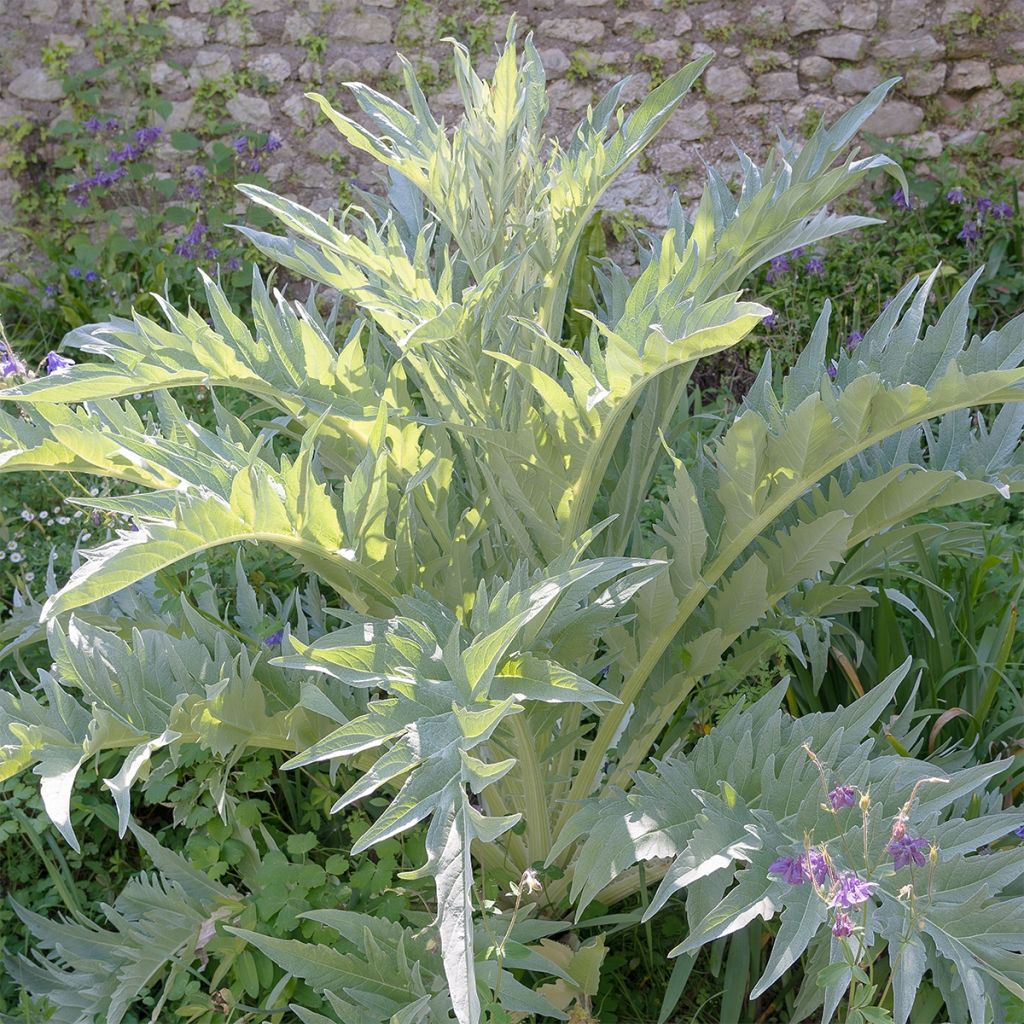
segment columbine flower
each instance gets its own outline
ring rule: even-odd
[[[898,189],[891,195],[891,202],[897,209],[904,210],[910,210],[912,207],[912,200],[906,195],[902,189]]]
[[[57,284],[51,283],[45,287],[44,294],[49,297],[55,297],[59,292],[59,288]]]
[[[973,244],[978,238],[980,233],[978,225],[975,221],[971,220],[965,223],[957,238],[963,241],[969,245]]]
[[[853,921],[846,912],[841,910],[837,912],[835,921],[832,930],[833,935],[838,938],[844,938],[850,936],[853,931]]]
[[[189,233],[185,238],[186,242],[192,245],[195,245],[201,242],[208,229],[201,221],[197,221],[193,226]]]
[[[193,258],[195,251],[195,247],[185,242],[180,242],[175,246],[173,250],[175,254],[189,259]]]
[[[955,187],[946,193],[946,200],[950,203],[956,205],[960,205],[964,203],[966,197],[962,188],[958,187]]]
[[[86,272],[83,279],[87,282],[94,282],[98,280],[100,275],[94,270],[89,270],[91,271]]]
[[[833,810],[838,810],[842,808],[852,807],[856,801],[856,797],[854,788],[848,785],[840,785],[827,794]]]
[[[254,158],[249,161],[248,166],[248,170],[253,173],[257,173],[261,170],[261,165],[259,159]]]
[[[1024,840],[1024,823],[1014,830],[1012,834]]]
[[[62,356],[56,352],[52,351],[46,355],[46,368],[48,374],[54,374],[66,369],[75,365],[73,360]]]
[[[119,123],[116,119],[112,118],[106,120],[104,127],[109,131],[116,131],[119,127]]]
[[[803,884],[807,878],[804,866],[804,859],[802,855],[796,858],[783,857],[776,860],[769,867],[769,873],[777,876],[791,885]]]
[[[913,863],[920,867],[925,866],[926,860],[922,850],[928,847],[928,839],[910,836],[905,834],[891,840],[886,848],[886,852],[892,856],[894,868],[898,870]]]
[[[1012,218],[1014,214],[1014,209],[1007,201],[1002,201],[992,207],[991,212],[993,219],[998,220],[1007,220]]]
[[[5,378],[16,375],[24,374],[25,370],[24,364],[9,352],[0,357],[0,377]]]
[[[249,146],[249,141],[247,137],[239,137],[234,140],[233,147],[238,155],[241,155],[246,152]]]
[[[240,269],[242,265],[241,260],[236,257],[232,257],[224,264],[229,271],[236,271]]]
[[[979,215],[979,217],[984,218],[994,205],[994,201],[987,197],[982,197],[977,200],[976,205]]]
[[[274,152],[282,147],[282,142],[272,132],[268,134],[267,140],[262,149],[267,152]]]
[[[806,272],[814,276],[823,276],[825,272],[825,267],[823,261],[820,257],[813,257],[806,262],[804,269]]]
[[[147,148],[156,142],[163,133],[163,129],[156,126],[152,126],[139,129],[133,134],[136,141],[143,149]]]
[[[839,878],[836,890],[830,901],[830,906],[848,909],[866,902],[870,897],[877,885],[861,878],[855,873],[847,871],[842,873]]]
[[[772,313],[763,319],[762,324],[769,329],[773,329],[778,323],[778,316],[776,313]]]
[[[534,893],[542,891],[542,885],[535,870],[531,868],[526,868],[521,876],[520,885],[527,893]]]
[[[846,342],[846,350],[851,353],[865,336],[860,332],[855,330],[849,333]]]
[[[94,116],[83,122],[82,126],[91,133],[97,132],[101,126],[99,119]]]
[[[284,629],[282,628],[268,636],[263,640],[264,646],[278,646],[282,643],[284,636]]]
[[[838,365],[835,360],[831,360],[827,367],[827,374],[831,380],[836,380],[838,373]]]
[[[83,272],[80,268],[76,267],[71,267],[68,272],[69,276],[75,278],[80,278],[83,276]]]
[[[770,262],[769,269],[766,276],[766,280],[771,284],[790,270],[789,258],[785,255],[781,255],[773,258]]]
[[[823,886],[830,876],[831,873],[827,862],[824,856],[816,849],[810,849],[804,857],[804,870],[805,874],[810,874],[818,886]]]

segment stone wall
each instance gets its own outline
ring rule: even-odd
[[[285,143],[267,173],[275,187],[324,209],[335,201],[340,173],[368,186],[376,173],[360,156],[343,154],[340,137],[318,117],[302,94],[315,88],[351,109],[342,83],[356,78],[397,93],[396,49],[413,59],[448,121],[455,115],[457,98],[441,37],[452,34],[469,43],[487,67],[512,11],[534,35],[549,74],[553,126],[562,133],[609,84],[632,72],[631,97],[688,59],[713,49],[718,55],[699,87],[637,169],[617,184],[610,203],[656,219],[670,186],[691,198],[699,192],[702,160],[730,160],[732,141],[756,155],[776,124],[790,131],[806,127],[820,112],[830,119],[887,76],[904,76],[896,94],[866,127],[875,134],[902,139],[927,157],[991,129],[1000,159],[1024,162],[1019,128],[1023,123],[1024,71],[1024,0],[762,0],[755,2],[664,0],[453,0],[307,0],[0,0],[0,125],[26,119],[44,126],[61,117],[62,86],[52,77],[55,57],[71,71],[94,65],[104,17],[148,23],[152,45],[145,69],[158,94],[171,101],[170,126],[200,131],[212,101],[242,126],[274,131]],[[17,182],[0,169],[0,219],[8,212]],[[15,143],[0,136],[0,158]]]

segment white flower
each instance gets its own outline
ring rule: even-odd
[[[17,564],[24,560],[24,556],[19,552],[13,552],[10,557],[11,562]]]

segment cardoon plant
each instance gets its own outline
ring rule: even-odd
[[[254,269],[249,322],[232,311],[216,281],[203,279],[212,320],[163,302],[164,324],[140,315],[74,330],[65,343],[102,357],[0,392],[21,414],[0,415],[0,469],[99,473],[138,487],[138,493],[83,503],[131,518],[135,527],[93,551],[40,610],[55,665],[32,688],[0,695],[3,775],[33,767],[52,823],[74,845],[69,796],[79,767],[95,750],[125,749],[124,768],[108,781],[123,832],[131,826],[130,793],[152,759],[189,742],[228,762],[249,745],[288,752],[285,768],[344,759],[360,772],[334,810],[381,793],[388,803],[354,848],[359,852],[422,824],[436,897],[431,927],[376,921],[345,910],[310,914],[336,936],[333,947],[278,939],[237,925],[246,898],[180,863],[139,832],[164,880],[123,898],[112,934],[23,914],[49,955],[10,965],[30,991],[47,994],[68,1022],[126,1006],[169,965],[193,958],[215,928],[264,952],[318,995],[292,1007],[302,1021],[476,1021],[496,1008],[564,1019],[568,1004],[539,982],[551,975],[585,1007],[588,994],[536,939],[566,934],[594,898],[611,907],[658,882],[647,917],[684,895],[689,934],[679,954],[781,913],[779,936],[755,996],[806,955],[809,973],[832,968],[823,987],[805,986],[800,1007],[832,1016],[848,986],[889,951],[887,999],[903,1024],[926,970],[952,1007],[980,1021],[1021,985],[1022,936],[999,926],[1022,901],[996,902],[1024,869],[1015,849],[982,857],[974,852],[1009,833],[1020,817],[997,812],[963,821],[963,798],[1002,769],[994,764],[946,775],[870,737],[906,668],[846,710],[792,721],[777,710],[784,683],[748,710],[736,709],[689,753],[672,739],[690,700],[724,692],[783,645],[818,666],[830,616],[872,601],[871,580],[913,516],[948,504],[1012,492],[1021,478],[1024,317],[983,338],[966,336],[972,280],[937,317],[926,308],[931,281],[911,280],[858,341],[827,367],[828,306],[792,371],[776,381],[769,352],[741,408],[706,446],[688,447],[684,421],[695,363],[738,343],[771,311],[739,294],[752,270],[870,221],[828,209],[875,170],[904,178],[888,158],[847,156],[849,142],[892,85],[888,82],[801,146],[782,139],[761,167],[744,155],[738,194],[713,170],[691,221],[675,199],[636,276],[601,262],[583,344],[563,344],[562,327],[581,236],[606,189],[662,130],[708,62],[689,63],[625,115],[616,85],[561,146],[544,136],[545,78],[536,49],[509,41],[487,83],[456,45],[454,67],[466,114],[450,129],[435,119],[409,65],[402,64],[409,106],[352,84],[365,124],[314,97],[348,143],[389,167],[390,192],[329,219],[255,186],[242,190],[279,220],[285,233],[244,232],[266,257],[349,300],[350,323],[272,291]],[[217,545],[277,544],[332,596],[331,618],[310,616],[307,593],[281,636],[227,628],[215,606],[160,617],[148,577]],[[257,423],[217,407],[217,429],[190,422],[169,392],[195,386],[245,391],[273,412]],[[900,895],[919,849],[882,832],[898,814],[937,849],[925,899]],[[666,468],[672,481],[652,532],[639,514]],[[481,875],[509,894],[481,914]],[[153,392],[160,414],[143,419],[128,398]],[[237,601],[255,625],[260,617],[243,579]],[[97,969],[98,933],[108,937],[110,969]],[[943,781],[906,804],[916,782],[942,774]],[[190,910],[157,929],[167,900]],[[867,845],[872,873],[848,852]],[[870,815],[851,804],[870,792]]]

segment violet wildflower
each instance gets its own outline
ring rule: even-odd
[[[194,246],[186,242],[179,242],[174,248],[173,253],[188,259],[192,259],[195,254],[195,250]]]
[[[856,797],[854,787],[847,785],[840,785],[827,794],[833,810],[838,810],[844,808],[852,807],[856,801]]]
[[[163,129],[157,126],[150,126],[139,129],[134,133],[134,137],[137,143],[144,149],[154,144],[160,137],[163,133]]]
[[[853,931],[853,921],[846,912],[841,910],[837,912],[835,921],[832,928],[833,935],[838,938],[844,938],[850,936]]]
[[[976,206],[980,218],[984,218],[992,208],[994,205],[994,201],[987,197],[981,197],[976,201]]]
[[[814,276],[823,276],[825,272],[825,268],[823,260],[819,257],[813,257],[805,263],[804,268],[806,272]]]
[[[241,260],[236,257],[231,257],[226,263],[226,268],[230,271],[236,271],[240,269],[242,265]]]
[[[258,173],[261,168],[261,164],[259,160],[254,158],[249,161],[248,166],[248,170],[253,173]]]
[[[69,269],[68,273],[70,277],[75,278],[80,278],[84,275],[81,269],[73,266]]]
[[[1014,209],[1007,201],[1002,201],[991,208],[991,214],[994,220],[1008,220],[1012,218],[1014,214]]]
[[[48,374],[54,374],[76,365],[72,359],[65,357],[54,351],[50,351],[46,357],[46,368]]]
[[[55,297],[59,292],[59,288],[56,284],[52,283],[45,287],[44,294],[49,297]]]
[[[0,378],[6,378],[11,376],[24,374],[25,370],[24,364],[14,356],[12,352],[8,352],[0,358]]]
[[[284,636],[284,629],[282,628],[263,639],[264,646],[278,646],[282,643]]]
[[[1012,834],[1019,838],[1024,839],[1024,823],[1014,830]]]
[[[803,255],[804,251],[804,247],[797,247],[791,251],[790,256],[794,259],[796,259]]]
[[[925,856],[921,851],[929,845],[927,839],[906,835],[902,835],[897,838],[893,838],[886,847],[886,852],[892,856],[894,868],[898,870],[913,863],[920,867],[925,866],[926,862]]]
[[[769,283],[773,283],[790,270],[790,264],[787,255],[782,255],[773,258],[770,262],[766,278]]]
[[[891,203],[898,209],[906,211],[912,209],[912,200],[906,195],[902,189],[898,189],[891,195]]]
[[[974,220],[966,221],[961,231],[956,237],[969,245],[973,244],[978,238],[980,233],[978,225]]]
[[[201,221],[197,221],[185,238],[186,242],[192,245],[200,243],[206,234],[208,229]]]
[[[958,187],[955,187],[946,193],[946,200],[950,203],[956,205],[960,205],[964,203],[966,197],[962,188]]]
[[[274,152],[282,147],[282,142],[272,132],[268,134],[266,142],[262,148],[267,152]]]
[[[249,146],[249,142],[248,138],[243,136],[235,139],[233,143],[233,147],[238,155],[241,155],[246,152]]]
[[[817,886],[823,886],[829,878],[831,874],[828,863],[823,855],[817,849],[810,849],[804,857],[804,872],[812,877]]]
[[[93,116],[84,122],[82,126],[91,133],[97,132],[101,128],[101,123],[97,117]]]
[[[782,857],[773,862],[768,869],[769,873],[779,877],[790,885],[796,885],[803,884],[807,877],[804,865],[804,859],[802,855],[796,858],[790,857]]]
[[[86,272],[83,279],[87,282],[94,282],[98,280],[100,275],[94,270],[89,270],[91,271]]]
[[[762,324],[767,328],[772,329],[777,326],[778,320],[778,315],[775,313],[771,313],[762,320]]]
[[[117,119],[111,118],[106,120],[104,127],[109,131],[116,131],[119,127],[119,123]]]
[[[827,367],[827,371],[828,377],[832,380],[836,380],[838,373],[838,365],[835,360],[831,360]]]
[[[855,330],[848,334],[846,342],[846,348],[848,352],[852,352],[863,339],[864,335],[860,332]]]
[[[837,888],[830,901],[830,906],[848,909],[866,902],[872,894],[877,884],[864,880],[854,872],[842,872],[839,878]]]

